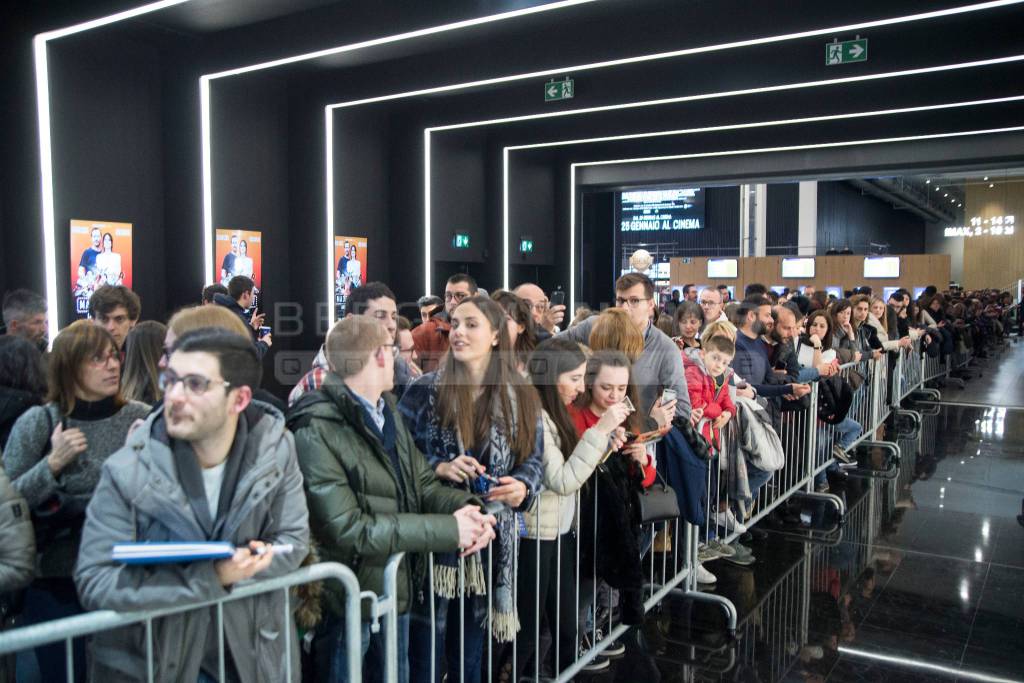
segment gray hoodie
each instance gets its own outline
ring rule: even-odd
[[[275,556],[269,569],[253,578],[257,581],[294,571],[308,554],[309,533],[306,502],[292,435],[286,430],[283,416],[270,405],[253,402],[240,418],[239,433],[245,444],[234,444],[230,457],[241,457],[230,505],[214,527],[215,538],[210,538],[182,482],[166,432],[162,413],[154,413],[103,466],[101,479],[89,505],[75,575],[80,600],[86,609],[149,610],[228,597],[231,590],[220,585],[212,560],[184,564],[126,565],[111,561],[112,545],[122,542],[222,540],[242,547],[252,540],[295,545],[292,554]],[[281,590],[224,604],[225,648],[242,682],[282,681],[285,677],[285,630],[295,626],[282,620],[285,606]],[[168,616],[153,622],[155,681],[196,681],[203,661],[217,648],[215,610],[211,608]],[[104,681],[146,680],[145,628],[140,625],[97,634],[92,643],[91,680]],[[293,680],[299,678],[298,650],[293,647]]]

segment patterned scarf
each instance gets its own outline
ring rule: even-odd
[[[515,513],[507,507],[497,515],[496,539],[492,544],[494,583],[491,608],[493,612],[490,628],[493,638],[500,642],[511,642],[520,628],[513,595],[516,558],[518,553],[519,537]],[[475,450],[486,460],[488,473],[495,477],[505,476],[513,470],[515,459],[502,419],[500,403],[492,407],[491,426],[487,443]],[[430,419],[426,440],[429,451],[450,461],[463,454],[457,430],[445,428],[440,424],[437,407],[437,387],[442,378],[439,371],[429,394],[428,404]],[[437,595],[451,599],[459,597],[459,560],[456,553],[434,553],[434,589]],[[465,558],[463,595],[485,596],[487,591],[486,573],[481,558],[481,553]],[[487,615],[487,601],[476,601],[475,618],[486,627]],[[509,392],[514,415],[516,408],[514,393]],[[460,486],[450,482],[444,482],[451,486]],[[468,483],[461,486],[468,489]]]

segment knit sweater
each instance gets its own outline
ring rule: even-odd
[[[83,513],[99,481],[102,465],[109,456],[123,446],[130,427],[135,420],[146,418],[150,406],[132,400],[117,410],[109,399],[93,403],[79,400],[67,421],[67,428],[76,428],[82,431],[87,441],[87,450],[81,453],[55,477],[45,458],[52,449],[50,441],[53,430],[60,421],[59,409],[52,403],[31,408],[16,421],[3,454],[3,464],[15,487],[34,511],[52,503],[59,493],[69,514]],[[40,576],[71,576],[77,552],[77,533],[74,538],[40,549]]]

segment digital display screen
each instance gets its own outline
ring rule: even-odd
[[[888,256],[886,257],[867,257],[864,259],[863,276],[866,278],[898,278],[900,275],[900,258],[895,256]]]
[[[699,230],[705,227],[705,216],[703,190],[699,188],[670,189],[626,191],[620,194],[620,233],[647,233],[670,232],[688,230]]]
[[[837,299],[843,299],[843,291],[841,287],[835,286],[827,286],[825,289],[827,293],[831,296],[833,296]]]
[[[883,287],[883,301],[887,302],[893,293],[897,291],[900,287]]]
[[[813,258],[782,258],[782,272],[781,276],[784,278],[815,278],[815,259]]]
[[[913,287],[913,297],[915,301],[919,299],[924,293],[926,287]]]
[[[773,285],[769,288],[777,294],[777,295],[782,296],[785,292],[787,288],[785,285]]]
[[[736,278],[738,270],[738,259],[709,259],[707,263],[707,276],[710,278]]]

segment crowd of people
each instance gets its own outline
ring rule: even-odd
[[[655,286],[644,274],[628,273],[615,281],[614,306],[595,314],[582,306],[571,318],[533,282],[485,295],[470,275],[450,276],[442,296],[421,298],[416,324],[398,315],[397,297],[385,283],[371,282],[352,290],[308,371],[284,399],[261,388],[263,358],[274,344],[261,315],[249,314],[254,282],[244,274],[204,289],[201,303],[178,311],[167,322],[142,321],[140,298],[122,285],[99,286],[89,299],[89,315],[46,340],[46,299],[26,290],[9,291],[2,302],[6,334],[0,336],[0,586],[16,627],[92,611],[157,609],[226,598],[237,583],[285,575],[305,563],[336,560],[354,569],[362,590],[383,593],[385,564],[393,553],[407,553],[398,573],[399,680],[455,680],[514,680],[515,671],[564,671],[610,619],[635,627],[643,621],[643,558],[670,551],[671,540],[644,527],[637,495],[664,477],[677,493],[684,518],[703,527],[696,578],[706,586],[716,582],[705,562],[755,563],[747,514],[782,465],[778,434],[782,413],[804,407],[813,381],[837,389],[840,365],[887,357],[921,339],[925,352],[942,358],[969,349],[982,357],[987,341],[1009,333],[1013,299],[1007,293],[926,290],[917,301],[903,288],[883,300],[865,286],[839,300],[811,287],[781,294],[753,283],[733,302],[726,287],[687,290],[661,307]],[[368,680],[380,680],[385,666],[382,634],[373,633],[365,600],[360,643],[346,643],[343,589],[329,583],[301,594],[292,624],[279,591],[230,602],[223,606],[227,681],[282,680],[287,630],[304,634],[291,669],[317,680],[347,681],[346,648],[360,647]],[[217,609],[205,608],[162,618],[151,625],[156,680],[218,680]],[[146,676],[146,629],[135,625],[75,640],[74,680],[136,680]],[[117,562],[112,549],[120,543],[228,541],[238,550],[225,559],[146,565]],[[68,676],[62,642],[18,658],[18,680],[62,680]],[[709,499],[708,462],[719,457],[730,476],[709,485],[730,489],[707,518],[694,521],[686,512]],[[838,408],[827,416],[839,436],[832,456],[843,463],[862,428]],[[623,646],[608,642],[586,670],[600,671]],[[837,468],[818,479],[819,491],[835,485],[842,474]],[[734,456],[723,447],[727,430],[742,444]]]

